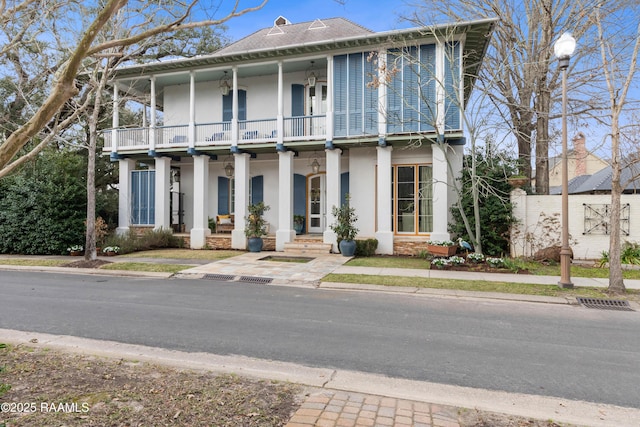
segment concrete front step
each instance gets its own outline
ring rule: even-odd
[[[332,245],[328,243],[316,242],[289,242],[284,244],[284,253],[295,253],[318,254],[327,254],[331,252]]]

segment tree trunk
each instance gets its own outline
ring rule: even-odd
[[[609,285],[608,290],[613,293],[624,293],[626,290],[622,275],[620,234],[621,230],[620,222],[621,210],[621,199],[622,189],[620,180],[621,176],[621,169],[619,153],[619,149],[620,135],[619,130],[618,115],[614,112],[612,115],[612,162],[611,160],[612,174],[611,205],[610,228],[611,232],[610,236],[609,259]]]

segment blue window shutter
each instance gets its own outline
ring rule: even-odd
[[[416,47],[408,47],[403,50],[403,60],[404,64],[403,69],[403,96],[404,100],[403,105],[403,131],[418,131],[419,115],[418,109],[419,107],[419,101],[418,78],[420,70],[419,60]]]
[[[223,114],[222,121],[231,121],[232,119],[232,92],[231,92],[227,95],[223,95]]]
[[[292,84],[291,91],[292,98],[291,99],[291,103],[292,107],[291,114],[294,117],[305,116],[304,105],[304,85],[298,84]]]
[[[222,121],[231,121],[233,112],[232,108],[233,92],[231,92],[227,95],[223,95],[223,114]],[[246,104],[246,90],[238,90],[238,120],[246,120],[247,111]]]
[[[349,78],[348,87],[349,85],[348,96],[348,131],[349,135],[361,135],[363,131],[363,57],[362,53],[349,54],[349,66],[348,70]]]
[[[256,204],[264,201],[263,190],[263,176],[262,175],[251,178],[251,203]]]
[[[133,224],[139,224],[140,212],[140,177],[138,171],[131,171],[131,220]]]
[[[340,198],[341,203],[343,206],[346,202],[346,196],[349,192],[349,172],[343,172],[340,177],[341,181],[340,190],[341,191]]]
[[[296,215],[306,215],[306,176],[299,174],[294,174],[294,213]]]
[[[341,55],[334,57],[334,136],[347,136],[347,83],[348,79],[347,60],[347,55]]]
[[[430,131],[434,130],[437,116],[436,87],[436,57],[435,53],[436,49],[435,44],[423,45],[420,48],[420,60],[421,64],[420,81],[420,108],[421,122],[420,131]]]
[[[148,225],[155,224],[155,170],[149,170],[148,173],[148,213],[147,220],[146,224]]]
[[[390,71],[398,68],[399,72],[393,75],[388,87],[387,100],[387,133],[399,133],[402,129],[402,67],[403,60],[402,56],[397,49],[388,50],[387,61],[387,67]]]
[[[224,215],[229,214],[229,179],[225,177],[219,176],[218,179],[218,215]]]
[[[460,69],[460,42],[446,44],[445,57],[445,130],[456,130],[461,129],[461,109],[462,95],[460,89],[461,70]]]
[[[364,72],[365,79],[364,90],[364,107],[365,111],[364,124],[364,130],[366,134],[378,134],[378,92],[377,85],[368,85],[373,79],[377,79],[378,74],[376,64],[374,61],[369,61],[365,60],[364,65],[365,69]],[[370,53],[365,53],[365,58],[369,57]]]

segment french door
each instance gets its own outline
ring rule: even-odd
[[[326,185],[325,174],[317,174],[308,177],[307,207],[308,217],[307,227],[308,233],[321,233],[325,231],[326,225]]]

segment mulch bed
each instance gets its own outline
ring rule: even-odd
[[[106,264],[110,264],[112,262],[98,259],[94,260],[90,260],[80,259],[82,260],[75,261],[61,265],[64,267],[81,268],[98,268]]]

